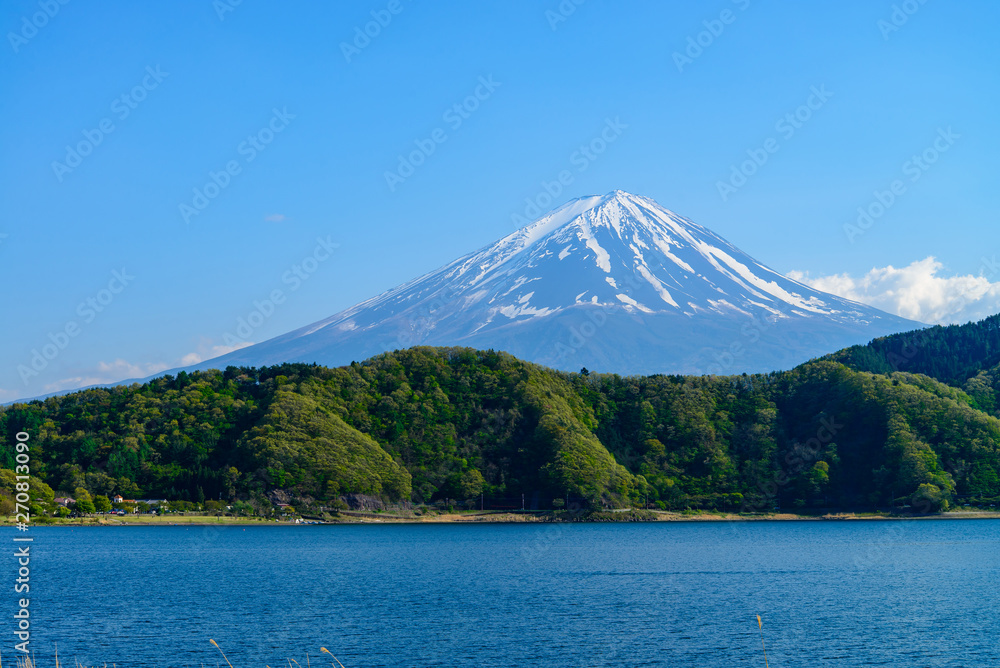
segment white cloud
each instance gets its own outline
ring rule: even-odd
[[[263,219],[268,222],[283,222],[288,218],[283,214],[270,214]]]
[[[31,396],[60,392],[98,385],[114,384],[124,380],[136,379],[148,377],[175,366],[189,366],[252,345],[249,341],[230,346],[226,345],[213,345],[211,339],[203,338],[195,351],[182,356],[177,364],[157,363],[148,363],[136,364],[120,358],[110,362],[100,361],[95,367],[78,369],[79,374],[58,379],[46,384]],[[0,387],[0,403],[26,398],[25,392],[17,390],[5,390]]]
[[[817,289],[869,305],[903,317],[930,324],[953,324],[979,320],[1000,312],[1000,282],[990,282],[997,274],[995,263],[985,261],[978,275],[938,276],[944,266],[932,256],[900,268],[892,267],[874,268],[863,276],[853,277],[845,273],[813,278],[807,272],[789,271],[789,277]]]
[[[6,390],[0,387],[0,404],[41,395],[74,390],[97,385],[110,385],[126,380],[146,378],[157,374],[172,367],[189,366],[253,345],[251,342],[243,342],[233,345],[216,345],[209,337],[202,337],[195,351],[190,352],[182,356],[173,364],[159,362],[155,363],[133,363],[121,358],[110,361],[99,361],[95,367],[77,367],[67,371],[77,374],[54,380],[45,384],[41,388],[27,393],[21,390]]]
[[[197,353],[193,352],[185,355],[181,358],[181,365],[186,366],[196,364],[202,361],[202,357]]]
[[[43,386],[41,394],[45,394],[57,392],[61,392],[65,390],[73,390],[91,386],[105,384],[124,379],[111,379],[94,375],[89,376],[78,376],[63,378],[47,384]]]
[[[47,384],[43,386],[43,393],[57,392],[96,385],[108,384],[125,380],[141,378],[152,375],[169,368],[169,364],[159,363],[134,364],[120,358],[110,362],[100,361],[95,369],[88,369],[81,375],[63,378]]]
[[[250,344],[240,344],[236,346],[215,345],[210,337],[201,337],[195,350],[184,355],[180,359],[180,365],[187,366],[197,364],[205,360],[214,358]]]
[[[243,342],[233,345],[213,345],[210,339],[203,338],[199,344],[197,350],[184,355],[180,360],[181,366],[188,366],[200,363],[205,360],[210,359],[253,345],[251,342]]]
[[[111,375],[123,378],[137,377],[151,375],[163,370],[169,368],[169,364],[159,363],[149,363],[140,365],[132,364],[123,359],[118,358],[114,362],[108,363],[102,361],[98,363],[98,371],[103,374]]]

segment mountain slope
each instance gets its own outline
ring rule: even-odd
[[[265,365],[298,361],[340,366],[385,351],[417,345],[457,345],[504,350],[515,356],[559,369],[574,370],[584,367],[616,373],[739,373],[788,368],[821,354],[892,332],[915,328],[921,325],[805,286],[769,269],[711,231],[669,211],[649,199],[616,191],[571,201],[528,226],[424,276],[312,325],[192,367],[196,369]]]
[[[1000,420],[977,410],[970,395],[924,376],[896,372],[890,376],[855,371],[832,361],[809,362],[791,371],[744,377],[622,376],[555,372],[493,351],[417,347],[335,369],[306,365],[185,373],[134,386],[89,391],[0,409],[0,434],[12,442],[18,430],[30,432],[32,471],[54,489],[155,496],[194,501],[219,498],[259,500],[274,490],[333,504],[339,495],[366,493],[393,500],[460,502],[484,496],[509,507],[520,504],[522,494],[544,507],[566,496],[593,506],[651,502],[664,507],[741,507],[745,510],[798,507],[867,508],[906,504],[929,511],[959,497],[991,500],[1000,495]],[[0,454],[0,468],[10,469],[15,463],[13,450]]]
[[[830,354],[825,358],[843,363],[853,369],[878,373],[901,371],[924,374],[950,385],[961,386],[969,379],[1000,364],[1000,314],[962,325],[937,326],[917,331],[906,332],[878,338],[864,345],[858,345]]]

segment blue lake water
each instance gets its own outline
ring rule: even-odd
[[[798,522],[535,525],[382,525],[223,527],[32,528],[32,645],[42,666],[50,665],[55,642],[63,665],[172,666],[216,666],[222,659],[208,638],[217,640],[236,668],[288,665],[286,657],[320,666],[319,646],[327,647],[347,666],[763,666],[761,639],[755,616],[762,615],[769,666],[1000,666],[1000,520],[946,520],[897,522]],[[12,616],[4,614],[6,630],[0,651],[8,662],[13,655]],[[11,555],[2,561],[12,583],[17,563]]]

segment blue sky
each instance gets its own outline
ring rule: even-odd
[[[487,2],[279,2],[210,0],[147,3],[8,0],[0,5],[0,115],[1,267],[4,283],[0,401],[145,374],[223,352],[236,340],[259,341],[322,318],[511,233],[533,202],[551,207],[575,197],[621,189],[652,197],[668,208],[711,228],[776,270],[925,322],[956,321],[1000,310],[1000,242],[996,241],[999,49],[995,35],[1000,6],[988,1],[686,2],[519,1]],[[261,305],[269,315],[238,337],[239,322]],[[25,375],[35,352],[50,344],[50,358]],[[277,289],[284,299],[271,310],[265,303]],[[857,225],[858,208],[877,214]]]

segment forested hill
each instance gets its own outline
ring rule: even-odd
[[[456,348],[412,348],[336,369],[296,364],[259,369],[233,368],[160,378],[142,385],[91,390],[8,407],[0,411],[0,429],[9,444],[19,430],[31,434],[33,469],[52,489],[200,501],[206,498],[257,499],[277,488],[322,503],[352,492],[422,502],[529,496],[546,505],[568,495],[594,506],[647,502],[667,508],[740,506],[746,509],[813,507],[870,508],[902,503],[938,509],[957,497],[996,497],[1000,492],[1000,425],[990,389],[974,394],[904,370],[878,376],[831,360],[816,361],[787,372],[740,377],[620,376],[552,371],[502,353]],[[1,466],[13,468],[13,453],[5,448]]]
[[[899,371],[924,374],[950,385],[961,387],[971,378],[984,371],[991,372],[1000,362],[1000,315],[995,315],[978,322],[961,325],[939,326],[877,338],[865,345],[852,346],[823,358],[843,363],[856,370],[884,374]]]

